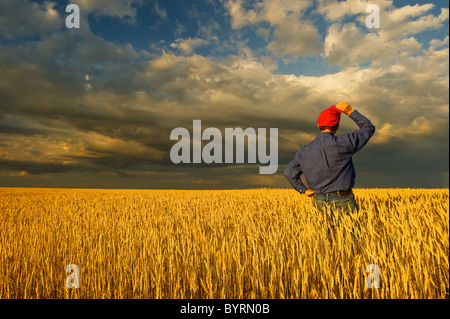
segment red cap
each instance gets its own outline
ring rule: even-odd
[[[335,107],[335,104],[327,109],[321,112],[321,113],[318,119],[318,123],[320,127],[330,127],[334,126],[339,123],[340,119],[341,111]]]

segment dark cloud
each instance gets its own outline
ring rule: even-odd
[[[62,26],[62,22],[58,13],[55,3],[49,2],[36,3],[24,0],[2,0],[0,3],[0,36],[10,40],[23,37],[30,38],[36,35],[44,35],[56,30]]]
[[[72,171],[90,171],[96,168],[91,167],[87,167],[79,165],[66,164],[50,163],[39,163],[32,161],[5,160],[0,160],[0,170],[17,171],[21,172],[25,172],[29,174],[37,175],[51,173],[60,173]]]

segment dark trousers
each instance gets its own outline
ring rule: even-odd
[[[325,194],[318,194],[314,195],[314,206],[325,215],[328,229],[328,235],[330,240],[337,235],[335,232],[343,221],[346,218],[345,225],[351,225],[350,229],[345,228],[343,236],[344,236],[344,240],[352,240],[352,252],[356,254],[360,253],[360,234],[361,230],[359,221],[357,217],[358,216],[359,208],[355,200],[353,192],[348,195],[339,195],[335,193]]]

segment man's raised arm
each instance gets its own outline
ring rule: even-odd
[[[352,109],[350,105],[346,102],[343,102],[336,105],[336,109],[337,108],[347,115],[358,125],[359,128],[360,129],[348,134],[343,134],[338,137],[341,139],[345,139],[346,144],[347,144],[352,152],[355,153],[361,149],[375,133],[375,126],[371,122],[371,121],[362,115],[357,111]]]

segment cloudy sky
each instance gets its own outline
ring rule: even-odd
[[[281,173],[300,147],[314,139],[317,133],[317,117],[322,110],[344,100],[372,121],[377,129],[374,137],[354,158],[357,174],[356,187],[449,187],[449,10],[447,1],[418,1],[352,0],[343,1],[269,0],[80,0],[62,1],[0,0],[0,186],[60,187],[213,189],[261,187],[291,187]],[[176,127],[185,127],[191,132],[194,119],[202,120],[202,128],[215,127],[224,132],[224,128],[278,128],[278,172],[272,175],[259,175],[259,164],[172,164],[169,151],[176,142],[169,139],[170,133]],[[65,8],[71,2],[80,7],[80,28],[67,29]],[[368,29],[366,7],[370,2],[380,7],[380,28]],[[356,124],[344,116],[338,134],[356,130]]]

